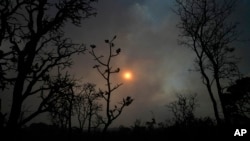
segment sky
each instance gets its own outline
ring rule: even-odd
[[[74,27],[70,25],[65,28],[66,35],[78,43],[83,43],[87,46],[95,44],[99,53],[105,53],[108,47],[103,40],[108,39],[112,39],[115,34],[117,38],[114,42],[115,46],[121,49],[121,53],[112,62],[114,66],[120,68],[121,72],[115,75],[112,84],[124,83],[116,90],[112,101],[116,103],[122,100],[123,97],[130,96],[134,99],[133,103],[124,109],[123,113],[114,122],[111,126],[131,126],[138,119],[144,122],[155,118],[157,122],[163,122],[167,119],[171,118],[171,114],[166,107],[167,104],[175,100],[177,93],[186,95],[197,93],[199,106],[195,113],[198,116],[209,116],[213,117],[212,105],[205,87],[202,83],[198,72],[188,71],[194,67],[194,53],[190,50],[178,44],[179,35],[180,31],[176,26],[179,20],[177,15],[172,11],[174,8],[174,0],[99,0],[95,6],[97,10],[97,16],[83,20],[81,27]],[[241,0],[236,8],[232,19],[239,22],[240,40],[236,44],[236,55],[242,58],[239,67],[242,73],[247,76],[250,76],[250,48],[249,44],[250,30],[250,1],[246,0]],[[70,69],[71,74],[77,78],[81,78],[83,83],[91,82],[97,84],[97,88],[103,88],[105,84],[98,72],[92,68],[96,63],[90,55],[86,51],[85,55],[75,56],[73,65]],[[132,80],[125,80],[122,76],[126,71],[130,71],[132,74]]]
[[[114,84],[122,82],[122,86],[114,92],[113,102],[118,102],[124,97],[128,95],[132,97],[135,101],[128,107],[126,107],[121,115],[112,125],[115,126],[123,125],[128,126],[132,125],[137,118],[143,121],[148,121],[155,117],[157,122],[163,122],[167,119],[171,118],[171,115],[166,107],[168,103],[176,100],[176,93],[187,95],[197,93],[199,106],[195,113],[198,116],[209,116],[213,117],[212,105],[205,87],[202,83],[198,72],[188,71],[194,67],[193,61],[195,56],[192,51],[178,44],[179,35],[180,31],[176,26],[179,20],[177,15],[172,11],[174,8],[174,0],[137,0],[107,0],[100,1],[96,4],[98,16],[84,20],[81,28],[68,26],[66,30],[70,37],[77,42],[83,42],[88,46],[91,44],[95,44],[100,53],[105,53],[107,46],[104,42],[105,39],[112,39],[115,34],[117,38],[114,42],[117,47],[121,48],[121,54],[113,60],[114,66],[120,68],[121,72],[114,77]],[[236,55],[242,58],[239,64],[240,70],[244,75],[249,76],[250,72],[250,59],[249,54],[250,50],[249,43],[245,40],[249,40],[250,30],[250,2],[241,0],[235,10],[231,18],[239,23],[238,28],[241,41],[236,42]],[[74,65],[71,70],[74,75],[82,78],[83,82],[89,82],[97,84],[97,87],[103,87],[105,82],[101,81],[101,76],[92,67],[96,64],[87,52],[85,55],[76,57]],[[131,72],[133,76],[132,80],[128,81],[122,78],[123,73],[127,70]]]

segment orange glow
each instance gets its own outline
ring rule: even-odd
[[[125,72],[123,76],[124,78],[124,79],[128,80],[132,79],[132,74],[129,72]]]

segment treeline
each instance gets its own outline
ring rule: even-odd
[[[242,106],[240,109],[235,108],[232,111],[232,107],[237,107],[240,101],[244,99],[238,99],[233,98],[233,100],[238,102],[232,103],[228,106],[228,111],[231,115],[231,120],[230,124],[224,121],[223,124],[218,125],[215,119],[208,117],[199,117],[195,116],[195,111],[198,107],[199,101],[198,103],[197,94],[186,95],[180,94],[176,95],[176,100],[171,102],[166,105],[166,112],[171,112],[174,118],[170,119],[167,119],[163,122],[159,122],[154,118],[148,121],[143,121],[137,118],[131,126],[126,126],[122,125],[116,128],[111,128],[104,133],[102,128],[98,126],[100,124],[95,124],[94,123],[92,127],[88,126],[91,124],[84,124],[77,126],[71,127],[66,124],[59,124],[62,122],[55,122],[54,124],[50,125],[43,123],[34,123],[27,127],[22,128],[18,137],[24,140],[35,139],[42,140],[50,138],[64,140],[69,140],[82,139],[86,140],[101,139],[108,139],[110,140],[118,138],[127,139],[135,138],[145,139],[158,137],[180,139],[192,140],[205,139],[212,139],[220,137],[226,138],[234,135],[236,129],[249,129],[250,125],[250,118],[243,115],[247,113],[241,111]],[[228,88],[228,97],[234,97],[233,90],[239,88],[242,90],[246,89],[247,84],[250,82],[250,78],[245,78],[241,80],[238,80],[235,84]],[[87,84],[83,86],[85,87],[87,92],[91,92],[90,88],[94,88],[95,85]],[[91,121],[95,123],[100,119],[94,117]],[[92,117],[86,113],[86,122],[88,123],[89,121],[87,117]],[[62,120],[66,120],[68,116],[61,116]],[[88,102],[82,102],[89,106]],[[92,110],[98,115],[98,111]],[[249,92],[243,92],[246,93],[241,95],[247,94]],[[226,102],[233,102],[231,100]],[[248,134],[244,137],[247,138]],[[92,116],[95,117],[96,115]],[[55,120],[54,118],[51,119]]]

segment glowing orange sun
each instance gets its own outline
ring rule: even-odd
[[[128,80],[132,79],[132,75],[131,72],[125,72],[123,76],[124,78],[124,79]]]

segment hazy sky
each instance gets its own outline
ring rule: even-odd
[[[193,62],[194,56],[193,52],[177,43],[179,31],[176,27],[179,18],[172,12],[174,0],[141,0],[137,1],[133,0],[107,0],[96,3],[98,13],[96,17],[92,17],[84,21],[81,28],[76,28],[68,27],[67,32],[76,42],[83,42],[88,46],[91,44],[96,44],[98,49],[102,51],[107,49],[103,39],[112,39],[113,35],[118,35],[114,43],[123,50],[114,62],[114,66],[120,67],[122,71],[116,76],[114,83],[125,83],[114,93],[117,93],[112,101],[117,102],[128,95],[134,97],[134,102],[127,108],[124,111],[119,118],[115,121],[113,125],[125,125],[130,126],[137,118],[143,121],[150,120],[153,116],[159,122],[171,117],[165,105],[174,100],[176,93],[189,94],[198,93],[199,107],[196,113],[199,116],[213,116],[212,106],[205,87],[201,82],[200,75],[198,72],[191,72],[188,70],[193,68]],[[84,82],[89,82],[96,83],[98,87],[104,87],[104,82],[100,81],[101,77],[92,67],[95,63],[90,55],[87,54],[83,56],[79,56],[75,58],[75,64],[72,68],[72,72],[78,77],[82,77]],[[250,30],[250,2],[241,0],[232,18],[240,23],[239,30],[241,33],[241,39],[249,40]],[[238,42],[236,49],[237,56],[242,57],[242,61],[240,64],[240,68],[243,74],[248,75],[250,71],[249,63],[250,59],[249,55],[250,51],[249,42]],[[127,81],[122,78],[122,74],[126,70],[133,72],[133,80]]]
[[[188,49],[177,44],[179,31],[176,25],[178,22],[178,17],[173,13],[174,5],[174,0],[99,0],[99,2],[95,5],[98,13],[96,17],[92,17],[83,21],[82,27],[77,27],[67,26],[66,31],[68,36],[72,38],[75,42],[84,43],[88,46],[95,43],[102,54],[108,48],[104,42],[105,39],[110,39],[117,34],[117,38],[114,42],[117,47],[121,48],[121,53],[113,62],[115,67],[120,67],[121,72],[115,76],[113,84],[120,83],[125,83],[121,87],[114,92],[113,102],[119,102],[123,97],[130,96],[134,98],[134,102],[124,110],[120,117],[113,123],[113,126],[123,125],[128,126],[132,125],[137,118],[143,121],[149,121],[153,116],[156,120],[156,122],[160,122],[171,117],[165,105],[175,100],[175,93],[188,94],[198,93],[199,106],[196,112],[197,116],[213,116],[212,105],[205,86],[201,83],[200,74],[197,72],[188,71],[193,68],[194,53]],[[70,72],[78,78],[82,78],[82,82],[89,82],[96,83],[98,87],[104,87],[104,83],[100,75],[92,68],[95,64],[91,56],[86,52],[86,54],[74,58],[74,64],[71,68]],[[250,40],[250,1],[246,0],[241,0],[232,18],[238,22],[242,40]],[[241,41],[236,43],[236,52],[237,56],[242,57],[242,62],[239,64],[241,72],[246,75],[250,75],[250,49],[249,42],[245,42]],[[133,75],[133,79],[129,81],[123,79],[122,74],[127,70],[131,71]]]

